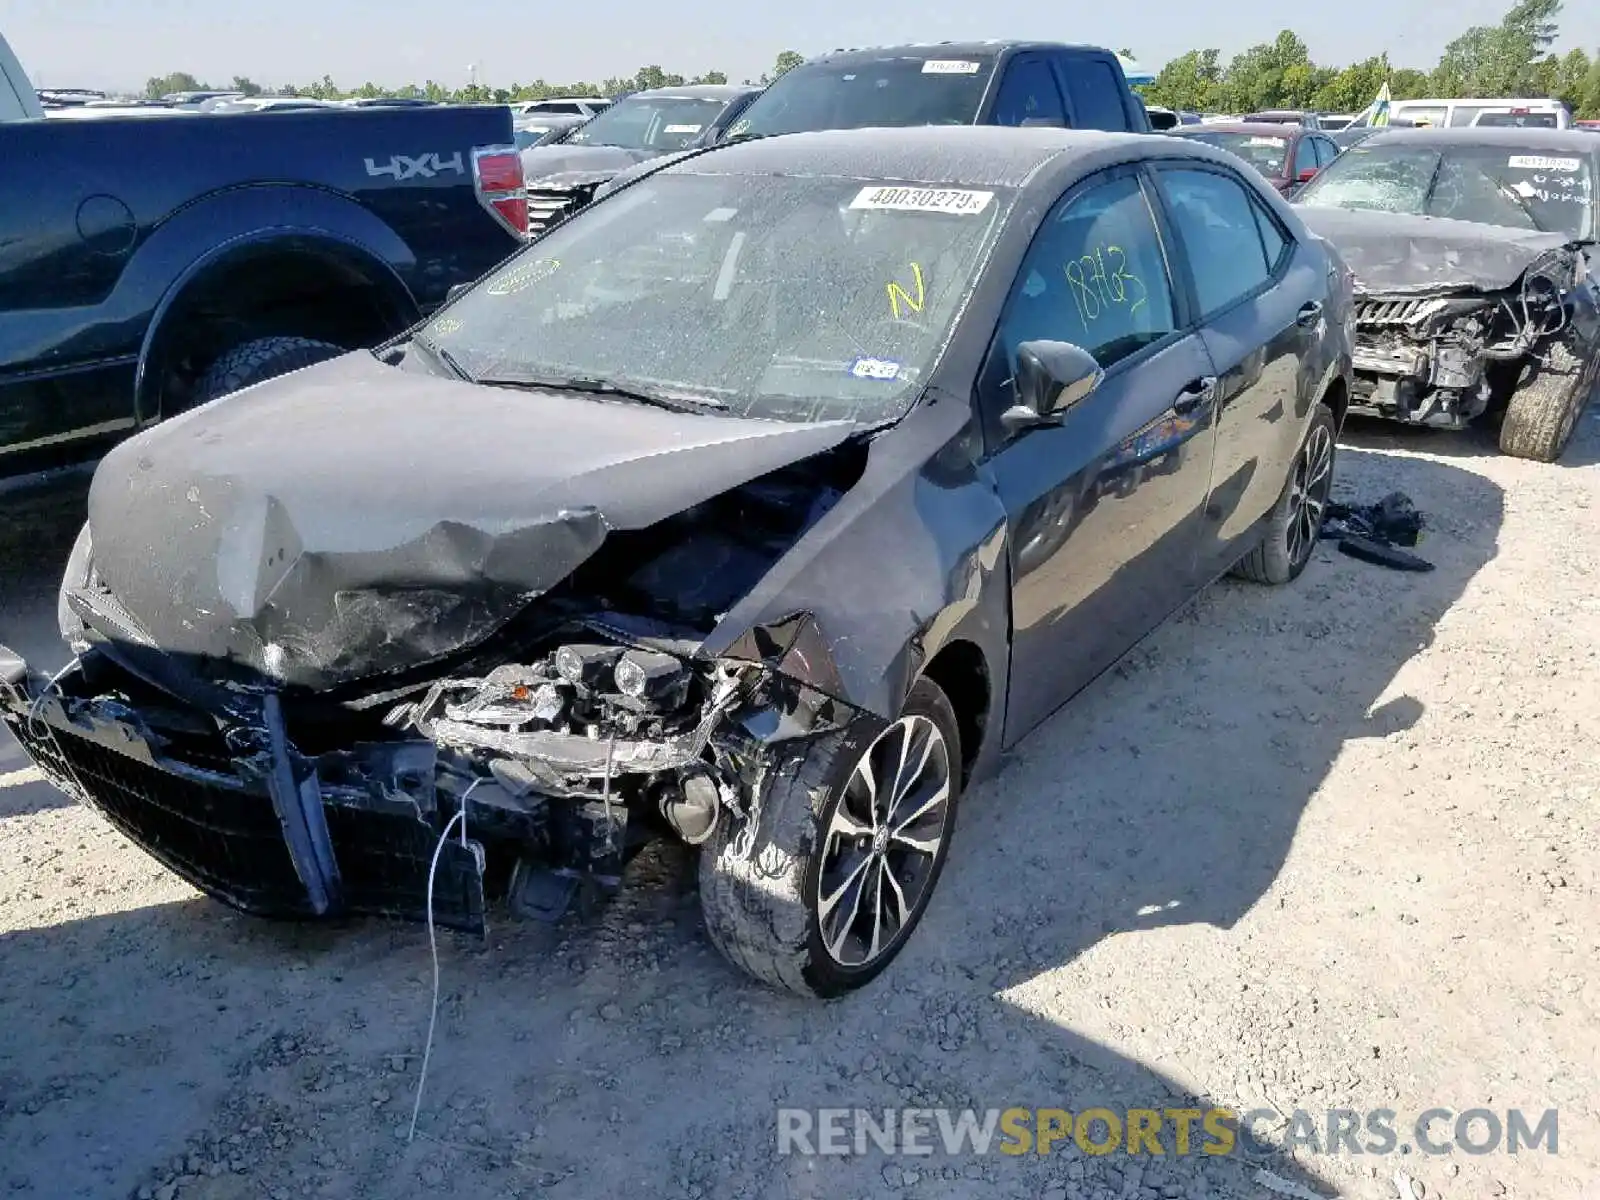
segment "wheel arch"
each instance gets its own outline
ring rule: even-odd
[[[1349,384],[1343,374],[1336,374],[1324,389],[1319,402],[1332,410],[1334,416],[1336,437],[1343,429],[1350,400]]]
[[[920,674],[938,685],[949,700],[956,716],[961,740],[963,784],[971,780],[981,752],[988,743],[993,724],[995,687],[993,674],[983,651],[976,642],[963,638],[954,638],[943,645],[927,663]]]
[[[225,350],[232,330],[258,327],[261,333],[311,337],[343,345],[376,344],[415,323],[420,315],[417,302],[396,269],[358,241],[333,232],[268,229],[241,235],[220,243],[186,267],[166,289],[156,307],[139,350],[135,381],[136,414],[142,424],[165,415],[164,394],[173,374],[191,350],[200,356]]]

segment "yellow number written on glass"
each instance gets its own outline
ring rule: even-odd
[[[1064,269],[1081,321],[1086,324],[1094,322],[1108,309],[1121,308],[1130,314],[1146,304],[1148,296],[1147,289],[1140,278],[1129,270],[1126,253],[1121,246],[1107,244],[1064,264]]]

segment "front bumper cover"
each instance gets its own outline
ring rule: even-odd
[[[48,688],[31,682],[21,657],[0,645],[0,718],[51,783],[98,812],[159,862],[203,892],[243,912],[286,919],[368,914],[419,920],[428,918],[429,867],[438,849],[431,913],[437,925],[484,934],[483,851],[477,842],[454,838],[441,844],[434,788],[435,748],[431,742],[384,742],[314,759],[300,754],[288,740],[276,695],[263,697],[260,710],[261,745],[251,754],[179,746],[151,728],[134,709],[113,700],[74,698],[72,686],[82,669],[75,666]]]

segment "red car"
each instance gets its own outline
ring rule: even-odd
[[[1233,152],[1258,170],[1282,195],[1290,196],[1340,153],[1340,149],[1328,135],[1316,130],[1279,123],[1229,122],[1182,127],[1171,131],[1172,135],[1197,139]]]

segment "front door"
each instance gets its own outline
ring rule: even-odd
[[[1214,388],[1204,344],[1189,326],[1168,269],[1168,249],[1143,177],[1132,168],[1094,176],[1069,190],[1048,215],[1020,269],[980,383],[994,485],[1008,513],[1013,591],[1013,647],[1006,724],[1007,743],[1025,734],[1182,603],[1197,584],[1195,555],[1211,466]],[[1040,339],[1075,343],[1094,354],[1106,372],[1102,386],[1053,424],[1007,436],[997,415],[1017,400],[1012,378],[1019,344]]]

